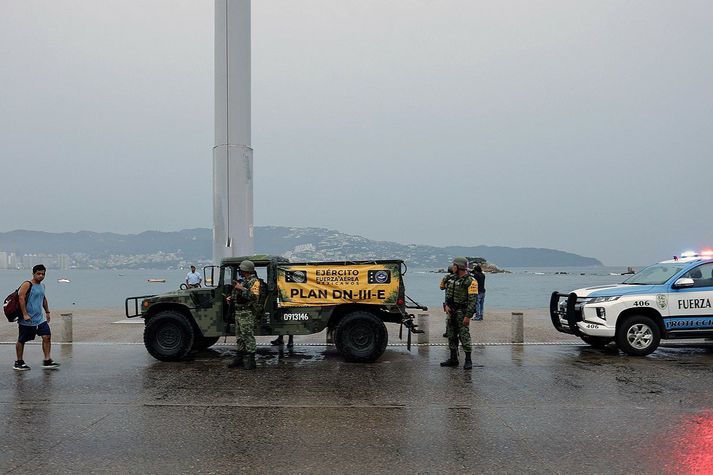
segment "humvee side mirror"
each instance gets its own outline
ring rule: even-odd
[[[676,289],[685,288],[689,288],[694,286],[694,282],[693,279],[689,278],[680,278],[675,281],[675,282],[672,287]]]
[[[217,266],[205,266],[203,269],[204,276],[203,283],[208,287],[216,287],[217,283],[215,277],[215,269],[220,268]]]

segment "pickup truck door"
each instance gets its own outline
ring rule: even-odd
[[[692,279],[694,283],[692,287],[676,289],[671,287],[669,294],[669,299],[670,318],[666,318],[666,329],[672,331],[713,331],[713,263],[706,263],[692,269],[680,277]]]

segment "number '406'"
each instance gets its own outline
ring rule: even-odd
[[[650,306],[650,302],[648,301],[636,301],[632,304],[637,307]]]

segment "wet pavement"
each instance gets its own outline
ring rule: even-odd
[[[294,352],[279,354],[274,348],[260,348],[257,372],[226,369],[231,350],[223,346],[197,355],[190,362],[162,363],[151,358],[141,345],[77,344],[54,347],[54,356],[63,366],[55,372],[39,368],[40,348],[35,345],[26,347],[26,360],[34,369],[24,373],[13,372],[14,346],[0,344],[0,358],[7,363],[0,372],[0,473],[237,473],[274,473],[282,470],[297,473],[357,472],[362,473],[711,473],[713,465],[713,347],[662,348],[648,358],[625,357],[612,348],[602,351],[579,345],[476,346],[473,371],[438,367],[447,350],[442,347],[419,347],[410,353],[403,347],[390,347],[377,363],[370,365],[344,363],[334,350],[323,347],[297,347]]]

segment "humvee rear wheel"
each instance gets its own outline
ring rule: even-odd
[[[337,325],[335,331],[335,344],[338,350],[348,362],[372,362],[377,360],[384,352],[388,342],[388,334],[384,323],[373,314],[363,311],[356,311],[345,315]]]
[[[211,337],[195,336],[193,345],[192,350],[195,351],[202,351],[208,348],[213,345],[218,341],[220,337]]]
[[[659,344],[660,340],[660,331],[658,326],[654,320],[646,316],[639,315],[635,315],[627,318],[617,330],[616,335],[617,346],[626,353],[633,356],[645,356],[655,351]]]
[[[180,313],[173,311],[163,311],[150,318],[146,325],[144,332],[144,343],[149,353],[155,358],[162,361],[175,361],[183,359],[189,352],[193,346],[195,337],[193,328],[186,318]]]

